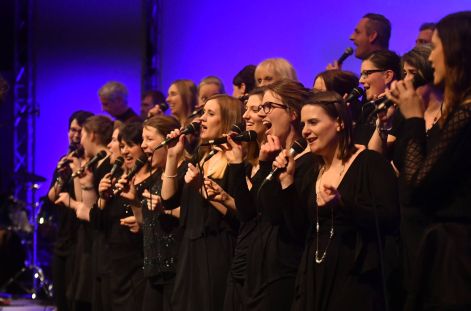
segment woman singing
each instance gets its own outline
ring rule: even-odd
[[[161,194],[165,208],[181,206],[180,223],[183,229],[183,235],[182,242],[178,256],[177,270],[173,298],[173,310],[201,310],[216,311],[222,309],[228,272],[230,267],[238,224],[234,216],[235,207],[233,201],[216,198],[211,195],[212,186],[214,182],[220,185],[223,189],[227,189],[228,182],[227,171],[227,159],[224,152],[219,152],[211,158],[206,159],[210,150],[199,147],[200,155],[196,160],[195,164],[189,164],[185,177],[185,184],[182,188],[176,181],[178,163],[184,152],[184,137],[182,134],[176,144],[170,145],[168,150]],[[219,137],[224,133],[228,133],[234,123],[241,122],[241,103],[238,99],[225,95],[215,95],[207,100],[201,120],[201,129],[200,140],[204,142]],[[168,137],[179,137],[180,130],[175,130]]]
[[[395,229],[398,223],[398,213],[396,179],[392,168],[386,160],[378,153],[353,146],[352,122],[345,104],[338,94],[331,92],[314,94],[304,105],[301,112],[301,120],[304,125],[302,132],[308,143],[310,151],[321,158],[318,170],[306,178],[302,184],[294,182],[297,169],[292,158],[285,151],[279,155],[274,163],[275,167],[286,168],[279,178],[283,189],[280,202],[308,212],[307,217],[310,223],[310,229],[305,250],[299,267],[296,283],[296,294],[292,310],[384,310],[382,262],[382,242],[385,235]]]
[[[441,118],[439,122],[440,130],[439,138],[433,147],[429,149],[426,134],[426,126],[424,118],[424,106],[420,96],[414,89],[411,81],[400,81],[392,85],[388,97],[395,102],[406,119],[404,129],[406,136],[404,167],[400,177],[412,188],[411,202],[430,218],[430,223],[422,234],[410,290],[406,310],[469,310],[471,306],[470,286],[471,272],[471,249],[470,245],[471,233],[471,164],[469,157],[471,150],[471,10],[448,15],[439,21],[432,37],[432,51],[429,58],[434,69],[434,85],[444,85],[444,101]]]

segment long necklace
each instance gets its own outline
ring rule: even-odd
[[[326,247],[321,256],[319,256],[319,237],[320,233],[319,212],[319,194],[321,190],[322,180],[325,170],[325,166],[323,166],[319,172],[319,176],[316,182],[316,237],[316,241],[315,260],[318,265],[323,262],[325,258],[332,239],[333,239],[334,235],[334,205],[331,206],[331,225],[329,237]],[[344,164],[342,164],[342,168],[339,174],[339,178],[341,178],[345,168]]]

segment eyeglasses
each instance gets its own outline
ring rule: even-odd
[[[370,74],[378,72],[383,72],[388,70],[382,69],[373,69],[371,70],[365,70],[360,73],[360,78],[365,78],[366,80]]]
[[[264,114],[268,114],[275,108],[288,109],[288,105],[287,107],[286,105],[272,102],[266,102],[261,105],[258,106],[257,112],[260,112],[258,111],[263,110]],[[252,110],[255,111],[255,109]]]

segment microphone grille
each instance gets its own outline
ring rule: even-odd
[[[124,158],[121,156],[119,156],[115,161],[115,163],[114,164],[118,166],[121,166],[124,162]]]
[[[106,151],[103,150],[101,151],[97,154],[97,158],[100,159],[104,158],[107,154]]]
[[[345,54],[350,55],[354,54],[353,53],[353,49],[350,47],[348,47],[347,49],[346,47]]]
[[[307,145],[307,141],[304,139],[302,138],[295,140],[291,147],[291,150],[295,153],[293,154],[298,154],[302,152],[306,149]]]
[[[245,121],[241,121],[241,122],[234,124],[231,129],[232,132],[237,132],[235,133],[239,134],[245,131],[246,127],[246,125]]]

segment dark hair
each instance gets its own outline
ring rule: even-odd
[[[161,92],[157,90],[150,90],[143,93],[142,99],[147,98],[145,97],[150,97],[152,98],[152,102],[154,106],[158,104],[166,102],[165,101],[165,97],[162,92]]]
[[[443,47],[446,68],[445,89],[445,108],[442,115],[442,123],[446,119],[447,115],[458,105],[471,97],[471,15],[471,11],[464,11],[445,16],[437,23],[436,28]]]
[[[94,133],[98,140],[98,144],[106,146],[111,140],[114,126],[112,120],[106,116],[101,115],[92,116],[87,118],[83,124],[83,129],[88,133]]]
[[[94,115],[94,114],[88,111],[81,110],[77,111],[76,111],[69,117],[68,124],[70,130],[71,123],[75,120],[77,121],[78,125],[82,127],[86,119]]]
[[[120,132],[118,136],[118,140],[132,146],[137,145],[141,146],[142,140],[142,127],[143,129],[142,123],[138,122],[131,122],[133,123],[125,124],[120,130]]]
[[[434,71],[431,65],[431,63],[427,60],[431,52],[431,48],[430,45],[425,44],[421,45],[415,47],[411,50],[402,56],[402,67],[404,67],[404,63],[406,63],[413,67],[417,70],[417,74],[421,76],[422,79],[428,83],[433,83],[434,77]],[[404,78],[404,76],[401,77]]]
[[[436,26],[436,24],[432,22],[426,22],[428,23],[424,23],[420,26],[419,31],[430,30],[435,30]]]
[[[366,59],[370,61],[379,69],[384,70],[389,70],[393,71],[394,75],[394,80],[400,79],[402,70],[401,69],[401,60],[398,54],[392,51],[388,50],[381,50],[373,53]]]
[[[320,73],[315,77],[314,82],[320,77],[324,82],[326,86],[327,91],[334,91],[338,93],[338,94],[342,96],[351,92],[353,88],[358,86],[359,82],[359,78],[352,72],[348,71],[336,70],[327,70]]]
[[[144,127],[151,127],[156,129],[158,133],[164,137],[165,138],[172,130],[180,128],[180,124],[178,120],[176,118],[169,116],[154,116],[144,121],[143,126]]]
[[[368,13],[363,16],[363,18],[367,18],[369,20],[366,24],[366,28],[367,34],[371,34],[373,32],[377,32],[377,42],[382,48],[388,49],[389,45],[389,42],[391,34],[391,24],[389,20],[384,16],[380,14],[372,13]]]
[[[342,128],[338,135],[339,135],[339,159],[346,162],[357,149],[354,144],[353,139],[353,128],[351,116],[349,110],[341,97],[338,93],[331,91],[321,92],[312,94],[304,103],[304,106],[309,105],[313,105],[320,106],[331,118],[340,122]]]
[[[240,71],[239,71],[233,79],[233,85],[239,87],[243,84],[245,84],[245,93],[250,93],[253,88],[254,88],[256,83],[255,80],[255,72],[256,66],[254,65],[247,65]]]
[[[281,99],[283,103],[288,106],[289,110],[295,112],[296,118],[294,126],[299,136],[301,130],[300,119],[301,110],[304,101],[308,98],[311,93],[308,89],[304,87],[302,83],[295,81],[287,79],[283,79],[268,85],[264,87],[265,92],[269,90],[277,94]]]

